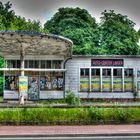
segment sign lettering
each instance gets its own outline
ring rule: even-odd
[[[91,59],[91,66],[121,66],[121,68],[124,64],[123,59]]]

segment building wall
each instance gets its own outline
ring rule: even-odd
[[[133,68],[134,76],[134,82],[137,89],[137,82],[139,82],[140,80],[140,76],[138,79],[137,74],[137,70],[139,69],[140,71],[140,58],[124,57],[121,58],[120,56],[118,57],[100,57],[102,56],[96,57],[85,57],[81,56],[81,57],[76,56],[71,59],[66,63],[66,67],[67,71],[66,70],[65,87],[66,92],[69,89],[73,91],[75,95],[79,96],[81,98],[133,98],[133,93],[131,92],[80,92],[80,68],[91,68],[91,59],[123,59],[124,61],[124,67],[122,68]],[[113,67],[109,67],[107,68],[111,68]],[[93,66],[92,68],[94,68]]]

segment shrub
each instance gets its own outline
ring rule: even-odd
[[[101,109],[97,108],[93,107],[95,108],[91,107],[90,107],[88,111],[89,115],[89,117],[91,120],[92,121],[98,121],[103,120],[103,113]]]
[[[81,105],[80,98],[75,96],[73,92],[70,90],[66,91],[67,95],[66,94],[65,102],[70,105],[80,105],[80,103]]]

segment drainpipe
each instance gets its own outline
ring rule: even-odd
[[[65,100],[65,71],[63,74],[63,80],[64,78],[63,83],[63,95]],[[65,69],[67,61],[73,58],[71,57],[67,58],[64,62],[63,67]]]

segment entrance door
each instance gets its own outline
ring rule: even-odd
[[[107,68],[105,68],[103,69],[102,80],[102,90],[105,91],[111,91],[111,69]]]
[[[36,76],[31,76],[33,77],[29,77],[29,85],[28,94],[29,100],[39,100],[39,78]]]

